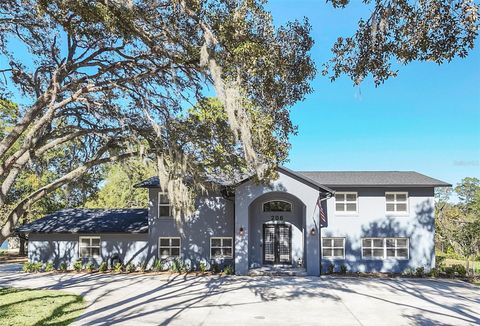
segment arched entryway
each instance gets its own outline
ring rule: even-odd
[[[305,267],[305,206],[302,201],[290,193],[274,191],[261,195],[252,202],[249,207],[249,219],[248,252],[249,268],[257,268],[262,266],[283,265],[281,266]]]

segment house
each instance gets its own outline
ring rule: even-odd
[[[293,266],[305,269],[308,275],[318,275],[332,264],[337,269],[344,264],[349,271],[372,272],[401,272],[407,268],[423,267],[427,270],[435,265],[434,242],[434,187],[450,187],[451,185],[416,172],[295,172],[279,166],[278,179],[266,185],[247,179],[233,185],[223,185],[224,191],[197,199],[195,213],[180,224],[173,218],[167,195],[161,191],[158,178],[152,177],[136,186],[149,189],[149,209],[69,209],[60,211],[18,228],[17,232],[27,234],[29,260],[72,264],[76,259],[91,260],[97,263],[118,259],[125,263],[152,264],[155,259],[171,259],[176,257],[195,268],[202,262],[234,265],[236,274],[245,275],[252,269],[267,265]]]

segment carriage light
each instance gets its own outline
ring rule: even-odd
[[[316,229],[314,228],[312,228],[310,232],[310,233],[313,237],[316,233]]]
[[[240,227],[239,232],[240,236],[243,236],[244,234],[244,228],[242,227]]]

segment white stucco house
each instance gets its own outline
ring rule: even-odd
[[[19,227],[16,231],[28,237],[28,253],[30,261],[52,262],[57,265],[64,262],[71,266],[77,259],[109,262],[114,256],[125,263],[152,264],[154,260],[178,258],[197,268],[202,260],[208,263],[231,264],[238,275],[248,274],[250,270],[265,266],[291,266],[304,269],[307,275],[319,275],[331,265],[337,270],[343,265],[350,271],[373,272],[401,272],[406,268],[423,267],[427,270],[435,265],[434,240],[434,188],[452,185],[416,172],[385,171],[369,172],[295,172],[279,166],[278,179],[266,184],[258,184],[248,178],[236,184],[223,185],[218,193],[198,198],[196,212],[180,224],[171,215],[167,196],[162,191],[158,178],[153,177],[137,185],[149,192],[149,207],[145,209],[67,209],[49,215],[30,224]]]

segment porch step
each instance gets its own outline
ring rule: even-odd
[[[281,267],[259,267],[261,268],[250,269],[248,275],[251,276],[295,276],[300,277],[307,276],[306,270],[303,268]]]

